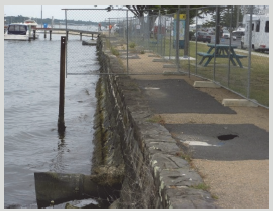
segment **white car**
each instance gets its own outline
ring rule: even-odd
[[[230,32],[227,30],[223,30],[223,36],[222,37],[226,39],[230,39]]]

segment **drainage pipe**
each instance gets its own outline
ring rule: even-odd
[[[49,172],[37,172],[39,173],[34,173],[35,185],[36,199],[38,208],[46,207],[52,204],[58,204],[72,200],[79,199],[94,198],[98,198],[105,199],[110,195],[114,194],[114,188],[109,186],[102,186],[97,184],[90,179],[90,175],[76,174],[69,174]]]

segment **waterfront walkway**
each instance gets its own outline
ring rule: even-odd
[[[131,78],[135,79],[143,93],[145,99],[157,118],[159,123],[165,127],[176,141],[178,146],[188,155],[191,165],[200,175],[207,186],[208,190],[215,199],[217,207],[228,209],[269,209],[269,110],[261,107],[226,107],[222,105],[222,99],[240,99],[242,98],[223,88],[195,88],[193,85],[195,81],[201,81],[202,79],[192,76],[180,74],[161,75],[166,69],[163,68],[164,62],[153,62],[152,53],[147,53],[141,54],[139,53],[129,59],[129,72],[134,74],[141,73],[151,73],[151,75],[131,75]],[[127,48],[119,44],[115,47],[121,51]],[[121,59],[125,67],[127,63],[126,59]],[[169,71],[177,72],[175,68]]]

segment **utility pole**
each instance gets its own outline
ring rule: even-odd
[[[43,28],[42,25],[42,4],[41,7],[41,28]]]

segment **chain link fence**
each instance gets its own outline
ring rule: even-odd
[[[127,10],[117,9],[108,10],[104,9],[91,9],[87,10],[71,9],[66,9],[66,28],[69,32],[67,46],[67,74],[99,74],[99,63],[95,59],[96,49],[94,45],[98,32],[103,38],[103,50],[117,56],[124,68],[120,74],[149,75],[160,75],[176,73],[190,76],[194,75],[214,82],[238,94],[243,97],[251,100],[264,107],[269,108],[269,18],[267,5],[251,6],[245,5],[239,6],[222,6],[198,8],[178,9],[171,14],[166,10],[160,10],[154,15],[150,15],[148,10],[143,17],[133,17],[131,12]],[[78,57],[71,56],[73,51],[79,51]],[[87,71],[80,68],[87,65],[91,68]],[[75,29],[82,30],[82,34],[74,31]],[[187,20],[187,13],[191,18]]]

